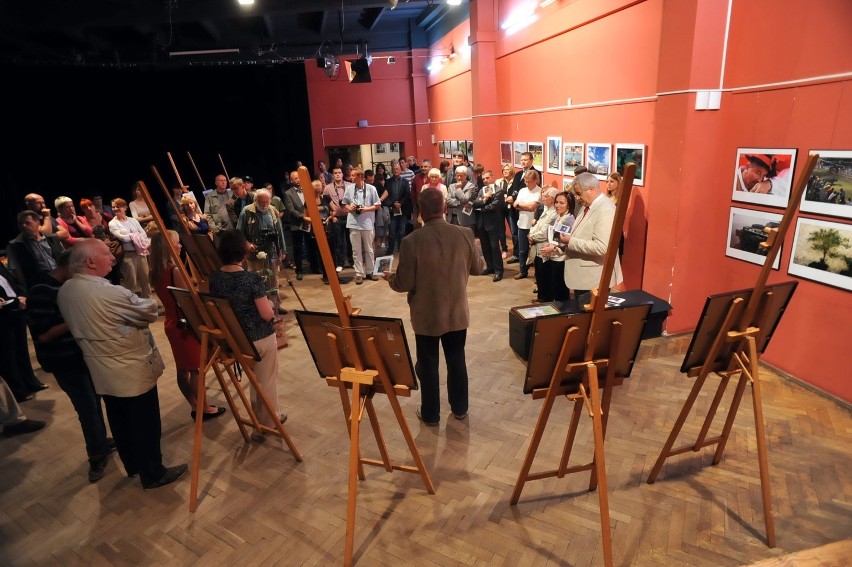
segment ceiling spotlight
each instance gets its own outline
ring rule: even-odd
[[[447,4],[451,6],[457,6],[461,4],[461,0],[447,0]]]
[[[237,0],[238,4],[243,5],[252,5],[254,4],[254,0]]]

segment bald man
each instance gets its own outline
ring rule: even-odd
[[[466,289],[470,275],[479,275],[484,267],[476,250],[473,233],[470,229],[447,223],[444,217],[446,207],[443,192],[434,188],[426,188],[419,195],[419,207],[424,226],[405,237],[401,243],[398,267],[395,272],[384,272],[383,277],[394,291],[407,293],[412,325],[415,333],[417,363],[416,369],[421,385],[421,406],[417,411],[418,416],[426,425],[435,426],[440,423],[440,403],[438,361],[438,344],[442,345],[447,367],[448,398],[452,413],[456,419],[464,419],[468,412],[468,379],[465,356],[466,331],[469,325],[469,309]]]
[[[73,277],[60,288],[57,299],[62,316],[82,352],[97,393],[103,397],[107,415],[119,455],[129,476],[139,475],[143,488],[148,489],[160,487],[175,481],[187,471],[187,464],[167,468],[163,466],[160,446],[161,428],[157,380],[165,368],[147,325],[157,319],[157,302],[152,299],[140,298],[126,288],[113,285],[103,278],[111,271],[114,259],[106,244],[98,239],[83,239],[72,248],[69,264]]]

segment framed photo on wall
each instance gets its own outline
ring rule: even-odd
[[[513,148],[513,152],[514,166],[517,168],[523,167],[521,165],[521,158],[523,153],[527,151],[527,142],[514,142]]]
[[[810,154],[816,154],[820,156],[806,189],[800,207],[800,211],[834,216],[852,219],[852,150],[843,151],[829,150],[812,150]]]
[[[473,163],[474,162],[473,145],[473,141],[471,140],[467,140],[466,142],[466,146],[467,150],[466,154],[469,162]]]
[[[543,171],[544,159],[544,145],[540,142],[529,142],[527,146],[527,151],[532,154],[533,167],[539,171],[539,172]]]
[[[574,181],[574,179],[570,177],[563,177],[562,184],[562,189],[565,193],[566,192],[570,191],[571,186]]]
[[[608,143],[588,143],[586,147],[587,162],[587,166],[590,172],[596,175],[599,180],[605,180],[611,171],[612,161],[612,146]]]
[[[642,144],[633,144],[617,143],[615,146],[615,158],[616,164],[615,169],[619,174],[623,174],[625,164],[633,162],[636,166],[636,170],[633,184],[637,186],[644,186],[645,170],[644,163],[646,147]]]
[[[452,141],[450,141],[450,156],[447,157],[451,157],[453,153],[459,151],[459,142],[456,140]]]
[[[385,143],[375,144],[375,153],[378,154],[383,154],[387,153],[387,146]]]
[[[459,140],[461,141],[458,141],[458,151],[462,154],[466,156],[467,154],[467,142],[463,140]]]
[[[399,143],[389,143],[389,152],[394,153],[398,153],[399,151]]]
[[[547,137],[547,153],[546,158],[547,164],[546,171],[553,174],[562,175],[562,168],[561,151],[562,141],[561,137]]]
[[[575,168],[582,166],[585,162],[585,149],[583,143],[573,142],[565,142],[563,145],[563,174],[573,176]]]
[[[783,215],[755,210],[731,207],[726,247],[726,256],[735,258],[760,265],[764,264],[766,257],[766,251],[759,245],[767,240],[767,235],[763,228],[779,226]],[[776,257],[772,267],[775,270],[779,269],[780,261],[780,252]]]
[[[443,156],[441,157],[447,158],[451,157],[450,152],[450,142],[446,140],[442,142],[442,148]]]
[[[788,274],[805,278],[829,285],[852,291],[852,225],[799,217],[797,223],[788,270]]]
[[[738,148],[734,172],[734,182],[732,196],[732,200],[767,206],[786,208],[790,195],[790,187],[795,164],[797,149],[757,148]]]
[[[506,164],[513,164],[512,149],[512,141],[500,141],[500,147],[501,165]]]

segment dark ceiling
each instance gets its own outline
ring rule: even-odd
[[[0,63],[17,65],[152,66],[263,64],[299,61],[323,55],[347,55],[361,52],[407,51],[426,47],[468,16],[468,0],[463,0],[462,6],[450,6],[443,0],[256,0],[254,5],[242,6],[232,0],[3,0],[0,4]],[[239,49],[239,53],[180,54],[174,52],[221,50]]]

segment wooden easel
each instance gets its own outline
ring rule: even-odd
[[[515,506],[527,481],[553,477],[563,478],[567,474],[591,470],[589,491],[599,488],[599,501],[604,559],[608,567],[613,564],[604,451],[604,442],[608,412],[614,386],[621,383],[623,377],[616,373],[615,359],[624,346],[622,341],[623,323],[618,321],[603,322],[603,315],[609,294],[610,284],[624,222],[632,191],[636,165],[631,163],[626,165],[621,184],[617,206],[598,288],[591,291],[591,302],[582,308],[591,315],[587,326],[572,325],[565,331],[558,357],[547,388],[533,389],[532,399],[545,399],[531,439],[531,443],[517,480],[510,502]],[[559,395],[574,403],[569,428],[558,469],[536,473],[529,473],[555,401]],[[581,412],[584,406],[592,419],[594,443],[594,459],[590,463],[573,467],[568,467]],[[600,333],[609,333],[609,344],[601,357],[601,345],[597,344]],[[606,367],[603,398],[600,394],[599,367]],[[566,375],[582,374],[581,381],[565,380]],[[571,355],[579,350],[583,354],[578,361]],[[530,361],[534,357],[531,350]]]
[[[350,438],[347,513],[347,521],[343,563],[345,567],[350,567],[353,562],[358,480],[365,480],[364,465],[380,466],[389,472],[396,470],[420,474],[429,495],[436,492],[403,414],[398,398],[410,396],[410,388],[393,384],[376,346],[375,337],[368,338],[365,348],[358,348],[351,317],[360,311],[351,307],[351,297],[343,295],[319,211],[308,171],[304,166],[298,169],[301,188],[305,196],[305,204],[332,293],[334,297],[342,330],[349,335],[356,348],[350,349],[354,365],[344,367],[339,355],[338,338],[332,333],[327,334],[329,356],[334,357],[336,367],[340,368],[339,376],[326,376],[327,385],[338,388]],[[391,461],[372,400],[377,393],[387,396],[415,464],[411,466],[396,464]],[[360,442],[360,424],[366,410],[381,456],[380,460],[361,457]]]
[[[244,335],[238,325],[228,325],[223,312],[224,306],[211,299],[203,301],[200,292],[191,285],[187,291],[189,300],[181,305],[201,343],[197,398],[189,506],[191,512],[196,511],[198,502],[197,496],[200,467],[203,416],[207,371],[212,367],[234,418],[245,441],[252,440],[245,427],[249,424],[259,431],[279,436],[285,441],[297,462],[301,462],[302,458],[272,405],[259,386],[253,367],[256,360],[252,345]],[[241,385],[236,368],[239,363],[264,406],[273,418],[275,429],[260,424]],[[144,182],[138,181],[141,193],[158,226],[165,232],[165,223]],[[180,259],[179,253],[170,238],[166,238],[170,256],[186,282],[192,281]],[[249,416],[248,420],[242,417],[223,373],[223,367]],[[156,167],[152,165],[152,170],[167,198],[172,199]],[[182,216],[177,216],[187,234],[192,233]],[[204,259],[194,258],[188,249],[191,259],[200,264]],[[197,285],[206,287],[206,281],[198,281]],[[236,333],[242,334],[242,341],[238,340]]]
[[[762,351],[757,344],[758,337],[772,331],[761,327],[761,322],[773,317],[776,324],[781,313],[770,313],[770,307],[773,291],[767,290],[766,281],[800,202],[808,180],[820,156],[811,153],[791,194],[786,211],[779,226],[765,230],[768,236],[767,241],[760,244],[768,253],[747,303],[741,296],[732,300],[702,364],[681,369],[690,377],[697,377],[671,432],[646,481],[653,484],[667,458],[690,451],[697,452],[708,446],[717,445],[712,464],[716,465],[721,461],[746,385],[752,385],[752,396],[767,545],[771,548],[776,546],[776,539],[772,507],[759,371],[759,356]],[[716,373],[721,379],[695,443],[673,449],[674,444],[710,372]],[[730,379],[738,373],[740,377],[720,435],[708,439],[707,436]],[[701,329],[699,324],[693,342]]]

